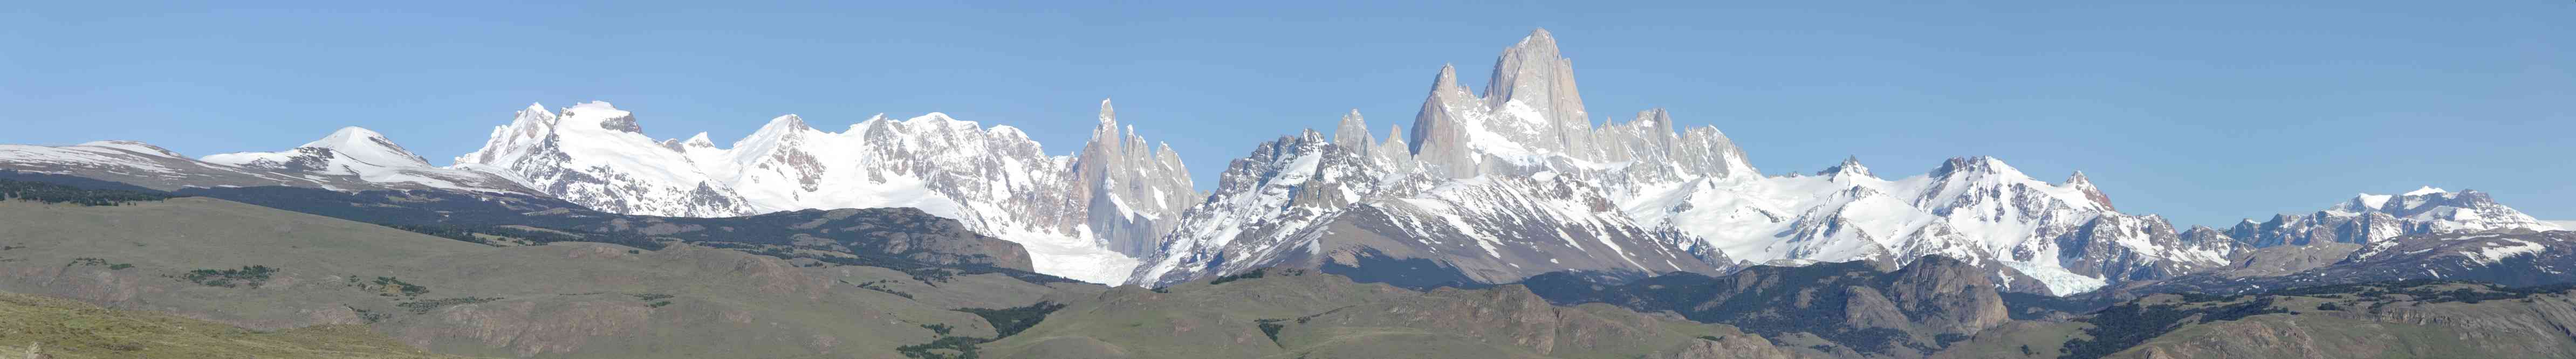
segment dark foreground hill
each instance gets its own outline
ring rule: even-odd
[[[114,308],[158,311],[260,330],[282,330],[327,325],[367,325],[408,345],[440,353],[513,357],[679,357],[708,355],[766,357],[824,354],[848,357],[896,357],[900,346],[929,342],[943,334],[991,336],[994,331],[981,317],[955,309],[1024,307],[1055,291],[1098,292],[1098,286],[1056,282],[1033,283],[1000,273],[969,274],[953,271],[912,271],[800,261],[680,243],[653,250],[603,243],[563,242],[526,246],[494,247],[342,220],[206,198],[191,197],[103,206],[0,200],[0,276],[0,290],[67,297]]]
[[[0,170],[0,188],[15,188],[34,196],[27,199],[74,198],[102,203],[181,196],[207,197],[385,226],[458,240],[497,246],[529,245],[565,241],[611,243],[649,249],[676,242],[844,263],[900,268],[935,266],[958,268],[984,267],[1034,280],[1056,280],[1032,272],[1031,257],[1020,244],[971,232],[963,224],[910,208],[804,210],[735,217],[708,218],[629,215],[601,212],[555,198],[503,192],[475,192],[435,189],[340,191],[288,186],[181,188],[168,192],[122,183],[48,173]]]
[[[1934,357],[1955,358],[2576,358],[2576,342],[2568,328],[2576,324],[2576,291],[2567,286],[2509,287],[2478,283],[2438,281],[2403,281],[2300,288],[2253,295],[2158,294],[2119,304],[2067,322],[2014,322],[1956,346]]]

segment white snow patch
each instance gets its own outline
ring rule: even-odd
[[[2472,261],[2482,264],[2490,265],[2499,264],[2505,258],[2521,255],[2534,255],[2544,252],[2548,247],[2537,243],[2516,239],[2503,239],[2498,242],[2490,243],[2491,246],[2479,248],[2476,252],[2460,252],[2464,256],[2469,257]]]
[[[2576,229],[2576,220],[2545,220],[2544,223],[2556,226],[2558,228],[2551,228],[2551,230],[2562,229]]]
[[[2103,287],[2108,284],[2105,280],[2073,273],[2055,266],[2013,261],[1999,261],[2013,269],[2038,280],[2047,287],[2052,295],[2063,296],[2087,292]]]
[[[2440,193],[2447,193],[2444,189],[2428,186],[2424,186],[2419,189],[2401,194],[2404,196],[2415,196]]]

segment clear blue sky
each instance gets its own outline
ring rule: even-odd
[[[191,154],[283,149],[348,125],[374,128],[438,163],[479,147],[489,130],[532,101],[555,107],[602,99],[637,112],[647,133],[662,139],[706,131],[725,144],[780,114],[795,113],[828,130],[884,112],[901,118],[939,110],[963,119],[1024,127],[1059,155],[1078,149],[1101,98],[1115,98],[1124,122],[1180,151],[1203,185],[1257,142],[1311,127],[1329,130],[1343,111],[1358,108],[1378,131],[1411,121],[1438,66],[1455,62],[1478,89],[1498,52],[1537,26],[1551,29],[1574,64],[1595,117],[1665,106],[1685,125],[1716,125],[1737,140],[1765,172],[1813,171],[1855,154],[1885,177],[1918,174],[1951,156],[1994,155],[2048,181],[2083,169],[2128,213],[2162,213],[2186,225],[2315,210],[2361,192],[2396,193],[2423,185],[2484,190],[2545,220],[2576,217],[2576,1],[2321,1],[2302,4],[2111,6],[2054,1],[1936,4],[1908,2],[1807,7],[1681,3],[1619,7],[1602,2],[1244,7],[1198,3],[1043,9],[1024,5],[772,6],[655,1],[570,5],[463,2],[394,9],[344,8],[346,1],[235,8],[100,1],[26,1],[0,13],[0,143],[68,144],[100,139],[139,139]]]

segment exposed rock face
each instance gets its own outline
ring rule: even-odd
[[[1051,156],[1016,128],[961,121],[936,113],[899,121],[878,116],[836,133],[816,129],[796,115],[781,116],[729,148],[719,148],[702,134],[687,140],[652,141],[631,130],[633,115],[598,102],[577,105],[559,116],[531,106],[511,125],[499,127],[484,149],[458,158],[459,167],[517,175],[558,198],[613,213],[693,217],[733,216],[803,209],[910,207],[964,222],[971,230],[1027,245],[1040,272],[1091,281],[1121,282],[1139,256],[1179,222],[1179,211],[1198,200],[1186,169],[1168,146],[1152,146],[1131,131],[1118,128],[1110,103],[1103,101],[1094,139],[1076,156]]]
[[[2227,255],[2235,250],[2234,243],[2223,238],[2208,238],[2216,233],[2203,231],[2188,238],[2176,232],[2171,224],[2158,215],[2134,216],[2109,212],[2096,217],[2074,232],[2060,237],[2059,262],[2071,272],[2081,275],[2113,279],[2119,282],[2159,279],[2221,267],[2229,263]],[[2155,243],[2164,245],[2140,248],[2122,245],[2119,243]],[[2159,249],[2169,251],[2164,253],[2144,252]]]
[[[1931,259],[1890,273],[1896,277],[1887,286],[1891,298],[1902,312],[1908,313],[1916,324],[1937,332],[1950,333],[1974,333],[2000,324],[2008,320],[2007,310],[1997,292],[1988,289],[1996,287],[1979,269],[1942,259]]]
[[[1551,34],[1541,28],[1504,51],[1481,98],[1457,83],[1454,67],[1444,66],[1435,78],[1432,91],[1414,125],[1412,143],[1427,172],[1454,178],[1470,178],[1485,174],[1522,175],[1551,170],[1565,172],[1569,164],[1621,162],[1640,157],[1675,159],[1655,162],[1683,167],[1684,174],[1720,177],[1754,174],[1742,151],[1714,129],[1695,129],[1676,141],[1669,116],[1660,110],[1642,111],[1634,122],[1594,128],[1575,84],[1571,60],[1562,57]],[[1567,164],[1552,157],[1575,161]]]
[[[1129,127],[1122,139],[1110,103],[1103,100],[1099,124],[1081,156],[1074,163],[1077,179],[1086,187],[1078,188],[1074,198],[1088,198],[1088,228],[1106,241],[1109,249],[1130,256],[1145,256],[1154,250],[1158,239],[1178,225],[1180,212],[1202,199],[1191,195],[1196,189],[1178,155],[1167,145],[1152,147]]]
[[[1514,142],[1566,153],[1591,153],[1589,133],[1591,123],[1576,86],[1571,60],[1561,56],[1552,35],[1544,29],[1537,29],[1519,43],[1507,49],[1498,59],[1483,97],[1487,108],[1504,109],[1517,102],[1540,115],[1544,121],[1533,125],[1541,136],[1509,139]]]

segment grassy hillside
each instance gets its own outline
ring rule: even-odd
[[[0,356],[20,356],[32,350],[44,356],[63,359],[86,358],[439,358],[362,326],[348,325],[319,326],[271,332],[259,332],[212,322],[151,312],[107,309],[74,300],[0,292]]]
[[[976,348],[986,357],[1021,358],[1078,357],[1195,358],[1202,357],[1330,357],[1478,358],[1793,357],[1801,354],[1729,326],[1694,323],[1676,317],[1642,314],[1605,305],[1555,306],[1517,285],[1475,290],[1441,289],[1421,293],[1383,284],[1360,284],[1343,277],[1296,269],[1271,269],[1155,290],[1127,287],[1090,297],[1066,298],[1067,304],[1024,332]]]
[[[1972,358],[2263,358],[2274,357],[2373,358],[2576,358],[2576,342],[2569,342],[2566,328],[2576,327],[2576,293],[2566,286],[2516,288],[2465,282],[2406,281],[2297,288],[2256,295],[2227,296],[2162,294],[2124,303],[2066,322],[2021,322],[1988,331],[1935,357]]]
[[[1026,307],[1051,294],[1084,295],[1104,289],[1095,285],[1026,282],[1004,274],[959,274],[930,268],[907,271],[753,255],[739,251],[684,245],[648,250],[611,244],[570,242],[510,247],[486,246],[349,221],[206,198],[177,198],[102,206],[0,200],[0,291],[55,295],[122,309],[153,310],[260,330],[281,330],[329,325],[366,325],[409,345],[441,353],[511,357],[779,357],[817,354],[832,357],[900,357],[899,347],[928,343],[946,334],[993,337],[995,330],[981,317],[953,309]]]

